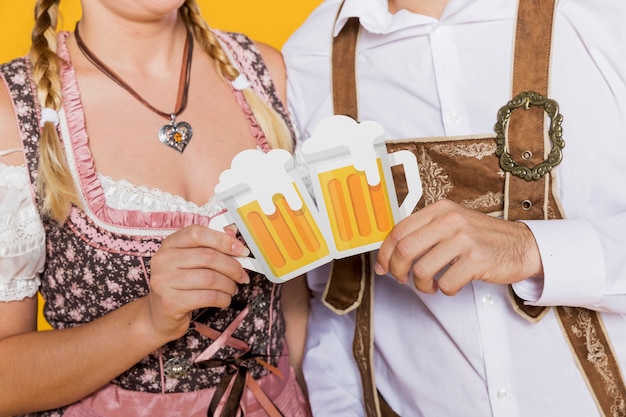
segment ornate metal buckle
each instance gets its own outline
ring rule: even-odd
[[[164,373],[167,377],[171,378],[178,379],[182,378],[188,374],[191,367],[190,362],[186,359],[182,357],[178,357],[169,358],[164,364]]]
[[[495,140],[497,145],[496,154],[499,158],[500,166],[503,170],[527,181],[538,180],[560,163],[562,159],[562,150],[565,144],[562,135],[562,126],[563,117],[559,112],[559,106],[557,102],[533,91],[526,91],[517,95],[498,111],[497,122],[495,126],[496,137]],[[541,106],[550,118],[549,136],[552,146],[550,152],[544,161],[531,168],[517,163],[513,159],[506,146],[506,136],[507,126],[512,112],[520,108],[528,109],[532,106]]]

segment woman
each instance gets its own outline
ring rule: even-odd
[[[248,274],[234,258],[249,253],[234,233],[209,230],[209,219],[225,210],[212,193],[221,172],[229,167],[232,157],[245,148],[292,148],[292,131],[283,106],[285,78],[281,55],[266,45],[256,45],[243,35],[209,31],[194,0],[82,1],[83,16],[74,33],[55,33],[59,0],[38,0],[30,55],[0,67],[4,83],[0,88],[0,216],[0,393],[0,415],[34,414],[39,416],[132,415],[202,416],[209,415],[310,415],[288,361],[280,288],[259,275]],[[36,294],[39,289],[46,300],[45,315],[56,331],[36,332]]]

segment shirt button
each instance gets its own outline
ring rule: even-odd
[[[482,297],[482,302],[484,306],[490,306],[494,304],[494,299],[492,295],[486,295]]]
[[[449,120],[453,123],[458,123],[460,119],[460,117],[459,113],[455,112],[451,112],[449,116]]]
[[[503,388],[501,389],[499,389],[496,394],[498,399],[500,399],[501,400],[506,398],[508,394],[507,390]]]
[[[437,26],[435,30],[433,31],[434,35],[438,38],[441,38],[445,36],[445,28],[441,26]]]

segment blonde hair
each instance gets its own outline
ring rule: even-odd
[[[57,42],[58,6],[61,0],[37,0],[35,10],[35,23],[32,33],[32,45],[30,51],[30,57],[37,94],[37,100],[42,108],[49,108],[58,112],[62,105],[62,92],[60,72],[61,60],[57,54]],[[39,160],[37,186],[41,199],[42,212],[60,224],[66,220],[72,203],[81,208],[82,202],[70,172],[64,151],[55,124],[47,121],[42,128],[39,149]],[[202,16],[195,0],[186,0],[180,10],[181,18],[204,50],[215,62],[217,71],[220,76],[231,82],[237,78],[239,71],[233,66],[216,37],[210,30]],[[264,133],[271,147],[286,149],[292,152],[293,142],[290,130],[282,117],[249,87],[242,92],[250,107],[259,126]]]
[[[218,74],[231,82],[235,80],[240,73],[232,64],[230,60],[223,50],[217,38],[210,30],[206,22],[202,17],[196,0],[186,0],[180,11],[184,22],[205,51],[214,60]],[[292,152],[293,142],[291,134],[283,118],[270,106],[256,94],[252,88],[248,87],[242,91],[250,107],[259,126],[264,133],[269,143],[272,148],[281,148]]]
[[[35,13],[35,23],[32,33],[32,45],[30,51],[30,56],[37,93],[38,102],[42,108],[49,108],[58,112],[62,105],[62,93],[60,75],[60,59],[57,53],[57,38],[56,29],[58,21],[58,5],[60,0],[40,0],[36,2]],[[49,216],[59,223],[64,222],[69,212],[69,208],[72,203],[80,207],[81,201],[71,175],[55,124],[51,122],[45,122],[42,128],[39,149],[39,159],[37,185],[42,202],[41,206],[44,214]]]

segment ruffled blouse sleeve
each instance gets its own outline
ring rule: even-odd
[[[35,295],[39,289],[40,283],[39,275],[43,270],[45,259],[45,233],[41,219],[33,201],[25,166],[11,166],[0,163],[0,301],[18,301]]]

